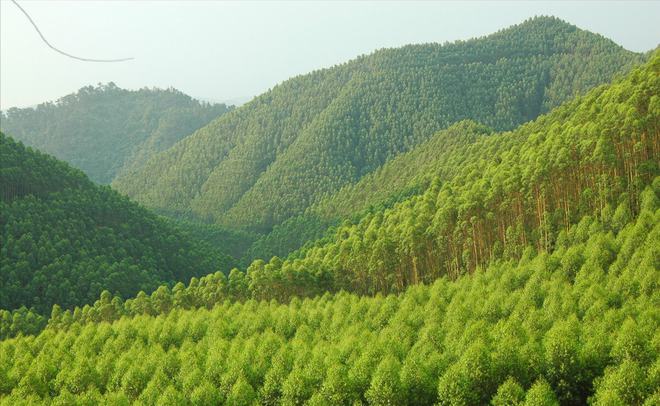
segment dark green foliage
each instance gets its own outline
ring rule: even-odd
[[[81,173],[58,161],[25,147],[2,134],[0,138],[1,171],[2,177],[0,208],[0,308],[12,310],[26,305],[45,315],[55,303],[65,308],[92,302],[105,289],[125,297],[135,295],[139,290],[151,291],[160,285],[222,270],[227,272],[233,264],[231,259],[217,250],[223,247],[212,247],[142,208],[105,186],[96,186]]]
[[[438,131],[464,119],[471,119],[498,130],[508,130],[534,118],[576,95],[607,81],[642,61],[643,56],[625,50],[603,37],[586,32],[555,18],[539,17],[483,38],[447,44],[428,44],[381,50],[338,66],[288,80],[236,110],[221,117],[152,159],[141,169],[121,177],[112,184],[120,190],[150,207],[195,215],[234,227],[242,227],[263,232],[291,217],[304,214],[305,209],[374,171],[387,161],[421,144]],[[348,207],[348,211],[365,208]]]
[[[255,259],[260,258],[271,258],[275,256],[284,257],[308,244],[318,244],[323,237],[331,234],[334,229],[330,228],[334,225],[332,221],[325,220],[316,215],[310,214],[306,214],[287,219],[281,224],[275,226],[272,231],[256,240],[247,251],[241,261],[247,266]]]
[[[63,162],[41,152],[28,149],[29,153],[25,153],[25,148],[8,139],[3,133],[0,137],[2,149],[0,149],[0,197],[2,202],[9,202],[27,195],[32,195],[36,197],[42,197],[54,192],[64,189],[78,189],[91,187],[91,183],[80,170],[75,169]]]
[[[351,218],[359,220],[367,212],[375,213],[389,208],[413,195],[422,193],[437,176],[446,181],[453,178],[464,161],[473,161],[484,158],[483,151],[472,144],[483,142],[482,138],[492,134],[492,130],[469,120],[465,120],[455,124],[433,135],[428,141],[424,142],[410,151],[399,155],[386,163],[373,172],[363,177],[356,183],[345,186],[336,193],[322,200],[308,209],[309,213],[314,213],[320,218]]]
[[[266,255],[255,255],[253,249],[261,238],[261,235],[238,230],[230,229],[213,224],[209,224],[180,219],[167,219],[172,225],[194,238],[205,242],[214,247],[222,247],[222,252],[236,259],[244,258],[248,265],[254,259],[268,256]],[[300,246],[296,246],[284,253],[286,254]],[[262,252],[261,250],[256,252]]]
[[[232,108],[223,104],[213,105],[201,103],[174,89],[163,90],[146,88],[135,91],[124,90],[111,83],[104,85],[83,87],[78,92],[63,97],[54,103],[45,103],[33,108],[12,108],[1,114],[2,131],[30,146],[37,148],[69,163],[73,166],[82,169],[93,181],[109,184],[117,174],[136,170],[153,155],[170,147],[178,141]]]

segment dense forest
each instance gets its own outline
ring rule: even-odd
[[[539,251],[551,251],[564,232],[584,216],[604,212],[624,223],[637,212],[639,192],[659,174],[660,150],[660,53],[656,53],[649,63],[612,85],[596,89],[513,131],[479,137],[473,142],[460,142],[447,161],[436,159],[435,176],[424,191],[382,210],[369,211],[357,221],[346,221],[336,228],[333,235],[285,260],[274,257],[267,263],[258,259],[247,268],[251,288],[269,297],[279,298],[345,289],[361,293],[399,292],[412,283],[429,282],[446,275],[455,278],[499,258],[517,258],[529,244]],[[407,159],[418,156],[414,152],[391,164],[403,168]],[[426,177],[430,167],[419,164]],[[394,172],[408,178],[403,170]],[[382,185],[397,185],[396,180]]]
[[[317,71],[285,81],[247,104],[223,116],[151,159],[145,166],[114,181],[112,186],[149,207],[189,214],[227,226],[263,232],[291,217],[302,214],[307,207],[380,167],[383,163],[429,139],[432,134],[460,120],[470,119],[498,130],[512,129],[596,85],[607,82],[641,61],[643,56],[625,50],[611,41],[554,18],[538,17],[486,37],[448,44],[429,44],[382,50],[335,67]]]
[[[229,272],[235,261],[221,251],[222,246],[215,246],[195,236],[195,232],[158,217],[107,187],[95,185],[80,171],[50,156],[35,151],[0,133],[0,308],[10,310],[25,306],[45,315],[55,303],[67,308],[92,302],[105,289],[127,298],[143,290],[150,292],[161,285],[219,271]]]
[[[629,52],[606,39],[551,17],[538,17],[486,37],[443,45],[429,44],[382,50],[335,67],[290,79],[236,110],[193,103],[194,118],[179,127],[186,108],[158,118],[163,126],[135,147],[110,185],[98,185],[82,171],[0,132],[0,404],[109,405],[546,405],[660,405],[660,49],[644,55]],[[88,92],[125,92],[109,85]]]
[[[153,155],[170,147],[184,137],[207,124],[212,120],[233,109],[223,104],[201,103],[174,89],[142,89],[135,91],[121,89],[113,83],[85,87],[54,102],[44,103],[32,108],[10,108],[0,116],[0,126],[3,132],[22,142],[67,162],[86,173],[93,181],[108,185],[119,173],[137,169]]]
[[[530,246],[519,260],[499,261],[453,282],[444,276],[431,284],[408,287],[404,294],[367,296],[343,293],[279,304],[275,301],[240,301],[240,280],[226,281],[221,274],[193,280],[188,288],[160,289],[149,297],[142,295],[124,303],[105,292],[94,306],[70,312],[55,307],[47,329],[38,335],[0,341],[0,403],[9,405],[53,399],[56,404],[162,404],[227,405],[280,404],[337,405],[349,404],[442,405],[579,405],[589,401],[597,405],[656,405],[660,400],[660,383],[658,302],[660,217],[660,178],[640,195],[640,215],[624,224],[615,216],[586,216],[562,235],[553,254],[538,253]]]
[[[284,256],[312,241],[332,237],[340,220],[350,220],[357,221],[367,213],[378,212],[425,190],[436,175],[448,179],[464,161],[479,159],[481,151],[477,148],[466,147],[493,133],[490,129],[473,121],[465,120],[435,134],[428,140],[408,152],[399,155],[355,183],[344,186],[337,192],[322,199],[305,210],[304,214],[288,219],[274,227],[272,231],[262,236],[252,244],[243,261],[253,258],[270,258],[274,256]]]

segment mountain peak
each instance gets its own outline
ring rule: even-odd
[[[531,17],[518,24],[513,26],[525,26],[530,27],[549,26],[577,28],[576,26],[560,18],[550,15],[536,15],[538,16]]]
[[[579,31],[583,31],[576,26],[568,22],[557,17],[541,15],[529,18],[520,23],[505,28],[492,35],[491,37],[497,37],[501,35],[510,36],[514,36],[521,39],[537,39],[545,41],[553,39],[553,36],[561,36]],[[594,36],[598,35],[588,32]],[[544,37],[539,37],[540,33]]]

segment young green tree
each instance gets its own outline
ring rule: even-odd
[[[514,406],[521,405],[525,398],[525,391],[521,385],[513,378],[509,377],[506,381],[499,386],[497,392],[490,402],[492,406]]]

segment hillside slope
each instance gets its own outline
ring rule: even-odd
[[[108,184],[121,172],[138,168],[151,156],[170,147],[178,141],[231,109],[224,104],[212,105],[201,103],[176,90],[142,89],[135,91],[124,90],[110,83],[106,85],[84,87],[77,92],[63,97],[54,103],[43,103],[34,108],[12,108],[2,115],[0,122],[2,131],[27,145],[48,153],[84,171],[93,181]]]
[[[642,56],[625,50],[601,36],[584,31],[555,18],[539,17],[483,38],[442,45],[437,44],[417,45],[379,51],[338,66],[288,80],[233,112],[221,117],[154,158],[142,168],[115,180],[113,186],[149,207],[180,211],[231,226],[266,231],[290,217],[301,213],[315,202],[375,170],[388,160],[430,138],[435,132],[463,119],[471,119],[498,130],[507,130],[534,118],[571,97],[628,70],[642,60]]]
[[[338,405],[342,404],[449,405],[465,404],[524,405],[654,405],[660,400],[657,390],[660,384],[658,301],[660,217],[660,178],[654,190],[644,190],[639,218],[625,223],[588,216],[566,233],[554,254],[526,255],[519,261],[499,262],[455,282],[443,277],[429,286],[412,286],[402,295],[363,297],[346,293],[292,301],[288,306],[267,301],[221,302],[213,308],[186,309],[201,305],[225,285],[209,277],[185,290],[137,298],[124,306],[103,295],[93,311],[55,312],[47,330],[35,337],[21,337],[0,342],[0,405],[11,405],[27,401],[37,403],[52,400],[57,404],[131,404],[226,404],[230,405],[281,404]]]
[[[468,120],[453,125],[435,134],[429,139],[407,152],[403,153],[388,161],[376,170],[362,177],[358,182],[346,185],[333,194],[323,198],[306,209],[302,215],[292,217],[275,226],[272,231],[256,240],[245,255],[243,262],[258,258],[270,258],[274,256],[285,256],[306,244],[315,241],[333,232],[328,227],[339,225],[342,220],[358,220],[368,212],[381,211],[413,195],[421,193],[427,188],[434,177],[441,176],[445,180],[451,178],[462,161],[475,158],[474,154],[482,153],[479,149],[469,147],[483,137],[490,135],[493,130]]]
[[[221,270],[227,272],[233,264],[233,260],[219,251],[220,247],[212,247],[197,240],[188,233],[161,219],[106,186],[96,186],[80,171],[47,155],[31,150],[0,133],[0,309],[15,309],[22,306],[33,307],[44,315],[56,303],[66,308],[91,302],[105,289],[125,297],[135,295],[139,290],[151,291],[161,285]]]
[[[585,216],[599,214],[615,217],[623,224],[639,209],[636,196],[660,174],[660,52],[656,52],[648,63],[611,85],[598,88],[513,131],[484,136],[454,152],[444,168],[438,165],[439,174],[430,181],[426,190],[388,208],[370,212],[352,223],[346,222],[336,229],[333,235],[284,261],[275,257],[268,262],[256,261],[246,270],[251,292],[256,297],[287,297],[344,289],[365,293],[401,291],[410,284],[432,281],[443,275],[456,277],[499,258],[517,258],[525,247],[532,245],[539,251],[552,251],[563,233]]]
[[[366,175],[356,182],[346,185],[331,195],[323,198],[306,209],[302,215],[292,217],[277,225],[272,230],[255,241],[245,255],[244,260],[277,256],[285,256],[303,246],[332,233],[331,227],[347,220],[358,220],[367,213],[381,211],[416,194],[422,193],[436,176],[440,176],[444,179],[450,179],[464,160],[474,158],[474,154],[482,153],[479,149],[469,147],[474,143],[493,132],[488,128],[468,120],[453,125],[435,134],[429,139],[407,152],[403,153],[388,161],[376,170]]]

